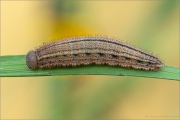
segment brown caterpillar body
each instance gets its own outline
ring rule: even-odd
[[[98,65],[102,64],[106,64],[112,66],[120,66],[128,68],[133,68],[137,69],[150,70],[157,71],[161,69],[164,65],[161,60],[154,56],[137,48],[133,47],[122,42],[117,40],[104,37],[94,37],[89,36],[85,37],[80,37],[68,38],[58,41],[47,44],[41,46],[35,50],[28,53],[26,57],[26,63],[29,68],[33,70],[39,67],[41,69],[58,67],[73,66],[83,65],[98,64]]]

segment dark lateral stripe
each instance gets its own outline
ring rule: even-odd
[[[136,60],[138,61],[147,62],[147,61],[143,61],[141,57],[137,56],[135,56],[141,60]],[[121,53],[125,53],[131,56],[133,55],[131,54],[129,54],[125,52],[121,52]],[[103,48],[99,49],[101,48],[98,49],[101,50],[105,51],[107,49],[101,49]],[[155,62],[151,60],[150,60],[148,61],[153,63]],[[87,48],[89,49],[85,48],[82,50],[86,49],[89,50],[93,50],[91,49]],[[83,53],[79,53],[82,54],[87,54],[87,52]],[[46,59],[44,58],[40,59],[38,60],[41,60]],[[129,57],[123,56],[122,57],[128,58]],[[63,54],[66,55],[72,55],[70,54]],[[44,55],[40,56],[38,57],[43,57]],[[80,50],[78,49],[72,49],[75,50]],[[52,54],[58,53],[59,52],[56,52]],[[91,54],[95,54],[96,53],[89,53]],[[118,53],[118,52],[113,50],[113,51]],[[98,52],[97,54],[100,53],[102,52]],[[120,55],[115,55],[115,56],[119,56]],[[69,50],[65,50],[63,51],[67,51]],[[109,55],[113,55],[115,54],[111,54]],[[106,53],[101,53],[104,54]],[[62,56],[64,55],[59,55]],[[50,57],[45,57],[48,58]],[[148,60],[147,58],[146,60]],[[121,57],[122,56],[120,56],[120,57]],[[132,58],[131,57],[131,59],[132,59]]]

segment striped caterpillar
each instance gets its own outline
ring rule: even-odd
[[[148,70],[157,71],[164,66],[163,62],[158,58],[148,53],[117,40],[104,37],[98,37],[86,36],[84,37],[77,37],[67,38],[57,41],[46,44],[45,44],[41,46],[35,50],[31,51],[29,51],[26,57],[26,63],[28,67],[32,70],[39,68],[43,69],[48,68],[63,67],[70,66],[89,65],[94,64],[101,65],[106,64],[112,66],[119,66],[127,68],[132,68],[137,69]]]

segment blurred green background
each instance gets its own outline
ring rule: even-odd
[[[150,51],[161,58],[167,66],[172,66],[179,67],[179,0],[127,1],[94,1],[54,0],[48,1],[1,1],[1,55],[14,55],[25,54],[29,51],[39,46],[44,42],[48,42],[62,38],[76,35],[102,35],[112,37],[116,37],[126,42],[134,45],[147,51]],[[1,78],[1,115],[2,119],[96,119],[179,119],[179,97],[179,82],[175,81],[159,79],[118,76],[97,76],[93,75],[75,76],[40,77],[31,77]]]

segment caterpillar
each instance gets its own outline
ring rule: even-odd
[[[157,57],[151,54],[140,49],[127,44],[113,38],[110,38],[98,36],[80,36],[82,37],[77,37],[65,38],[61,40],[45,44],[34,50],[29,51],[26,56],[26,63],[29,68],[29,69],[33,70],[38,68],[43,69],[53,68],[60,67],[76,66],[83,65],[89,65],[93,64],[102,65],[106,64],[107,65],[121,67],[138,69],[147,70],[157,71],[161,69],[164,65],[162,61]]]

